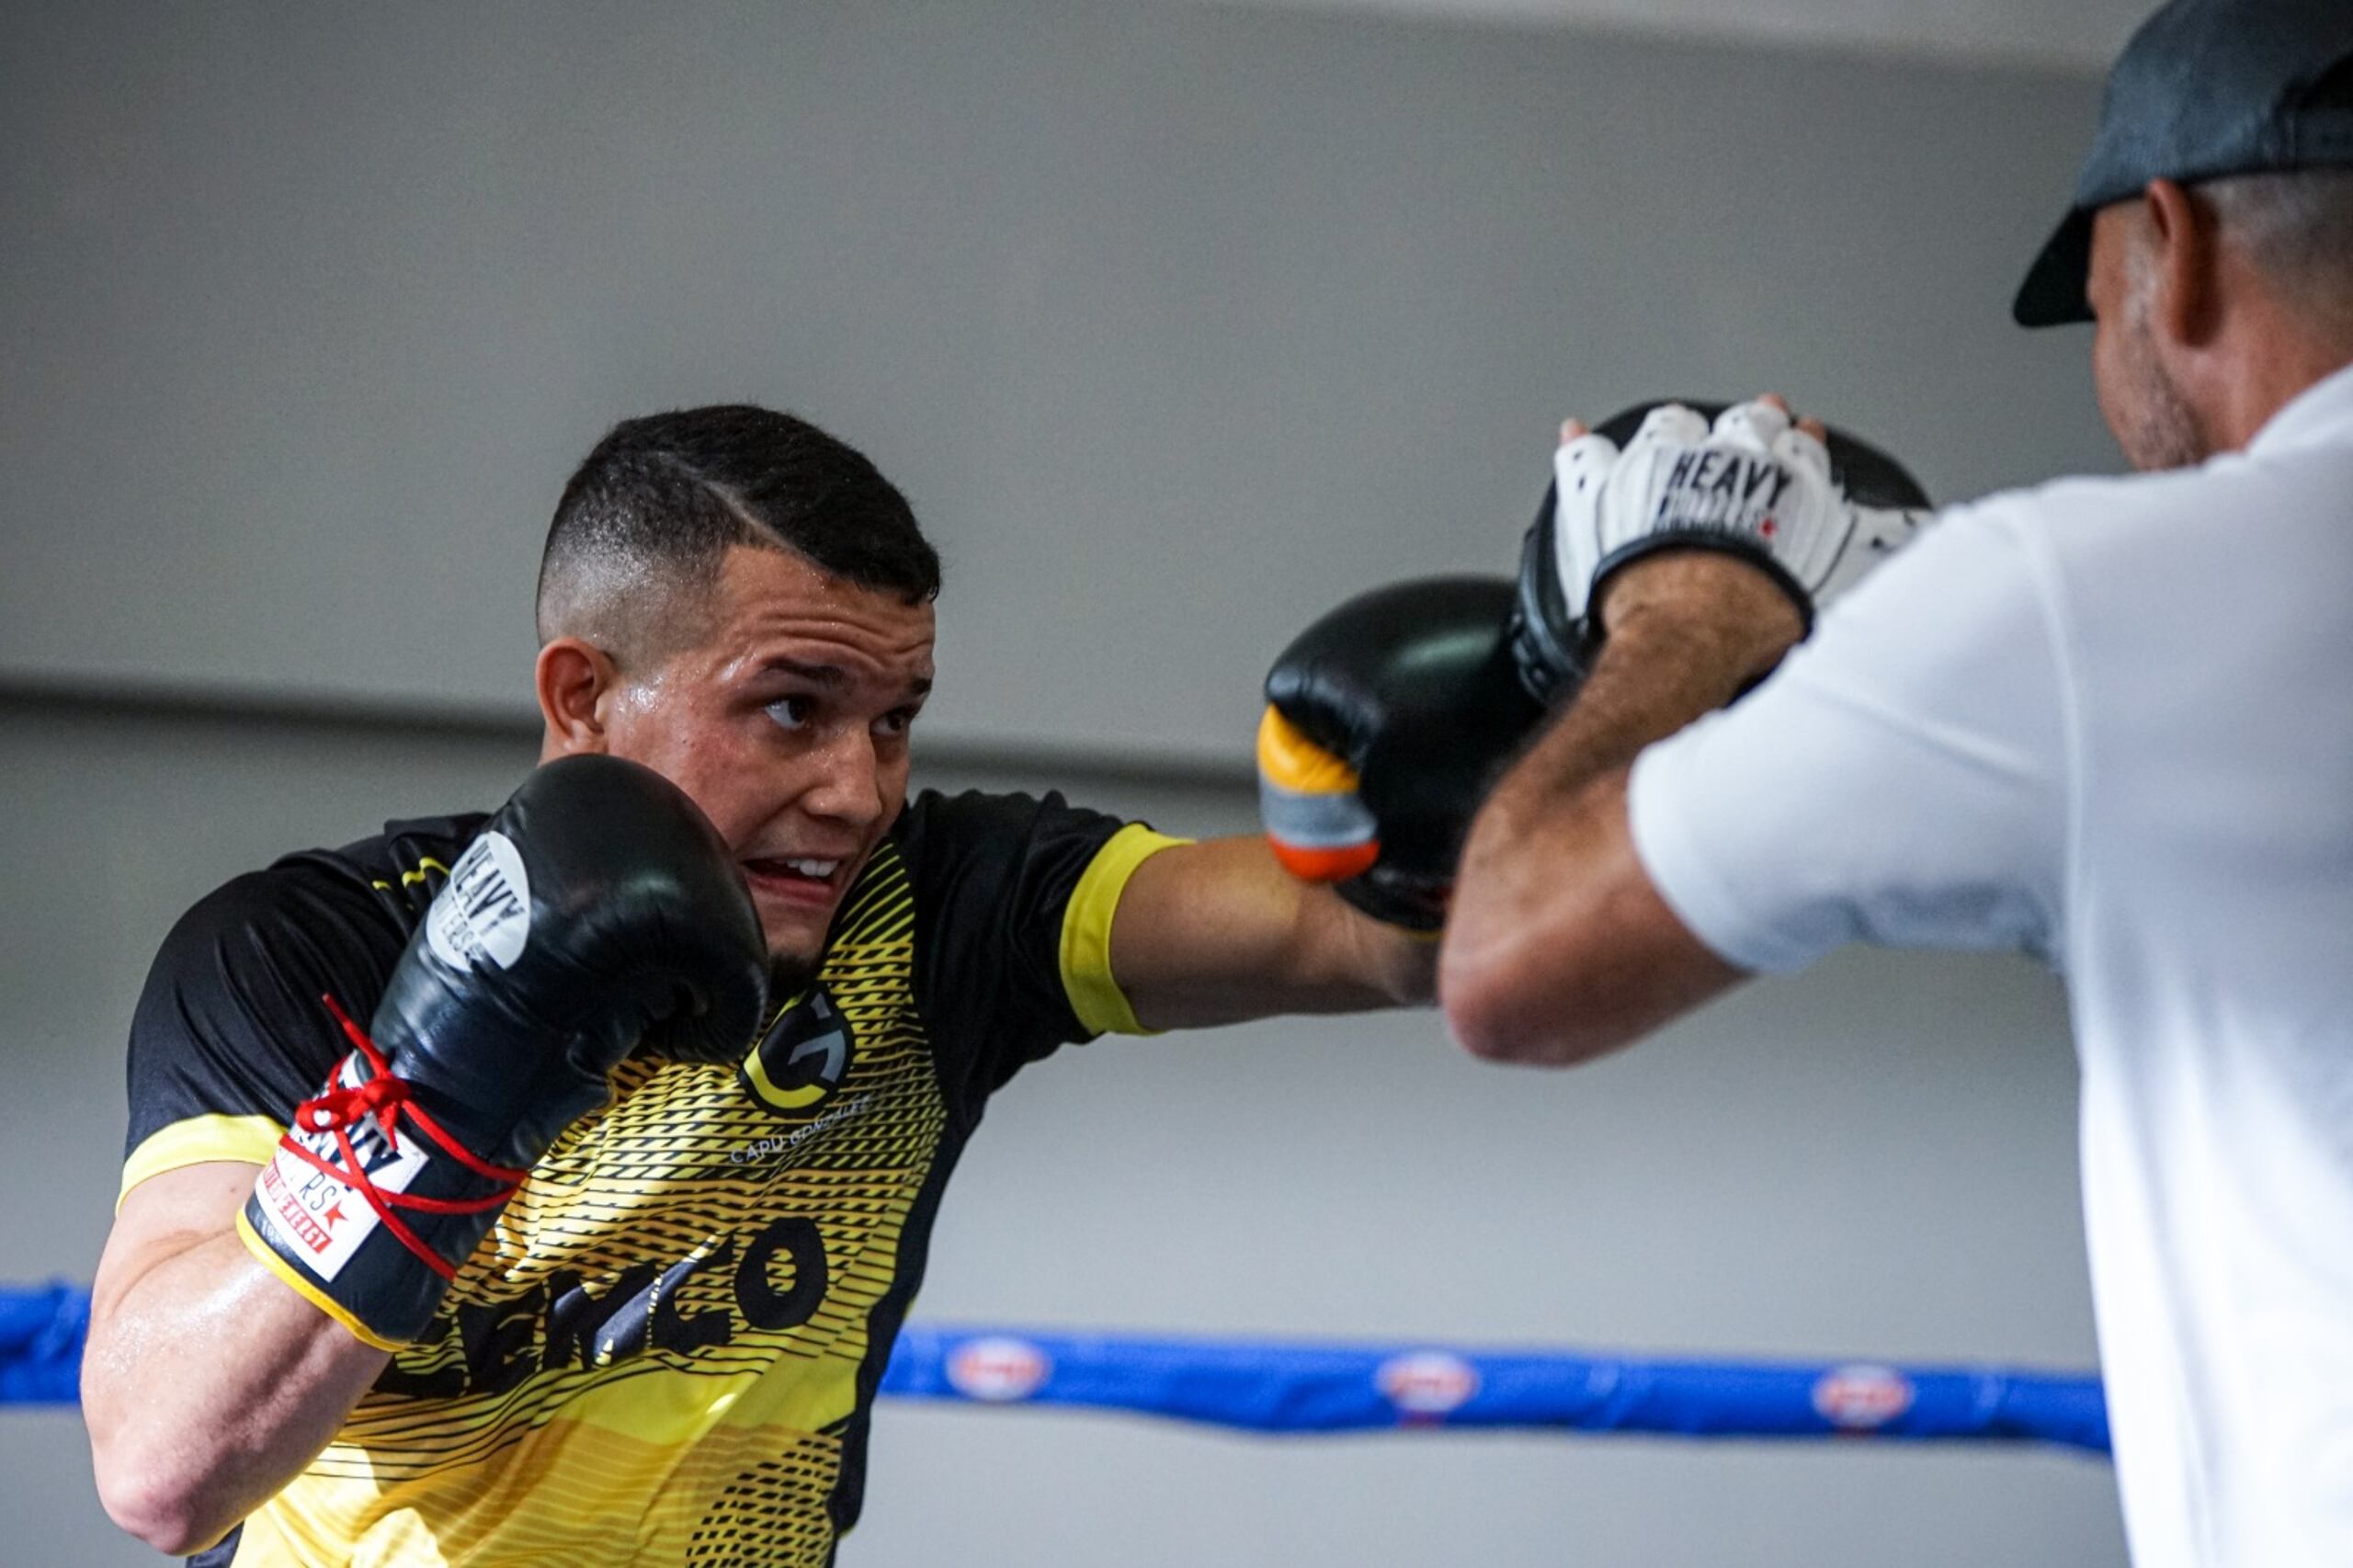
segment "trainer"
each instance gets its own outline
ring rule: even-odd
[[[537,599],[543,761],[498,812],[402,822],[343,848],[299,853],[226,884],[182,918],[157,955],[131,1032],[128,1153],[117,1218],[97,1273],[83,1394],[103,1503],[127,1530],[209,1568],[550,1563],[752,1568],[825,1563],[859,1511],[870,1400],[921,1274],[945,1182],[993,1093],[1027,1063],[1096,1035],[1428,1001],[1438,949],[1427,937],[1285,874],[1259,836],[1189,844],[1048,797],[924,794],[908,802],[909,734],[932,683],[937,559],[900,493],[852,449],[790,415],[733,405],[634,419],[613,429],[571,479],[549,530]]]
[[[2138,1564],[2272,1568],[2353,1562],[2353,6],[2343,0],[2174,0],[2138,30],[2115,66],[2075,204],[2016,299],[2021,324],[2095,321],[2094,372],[2105,417],[2140,476],[2066,480],[1952,510],[1827,615],[1811,640],[1779,658],[1810,607],[1782,569],[1792,528],[1716,535],[1709,554],[1656,551],[1565,585],[1597,601],[1599,649],[1589,683],[1481,811],[1466,850],[1441,965],[1441,998],[1454,1032],[1483,1056],[1568,1065],[1627,1043],[1753,972],[1795,971],[1847,941],[2037,952],[2066,975],[2082,1074],[2081,1163],[2092,1279],[2128,1537]],[[1685,458],[1723,466],[1768,460],[1704,428],[1671,438],[1663,472],[1571,441],[1601,501],[1574,508],[1574,531],[1655,515],[1657,475]],[[1729,710],[1700,718],[1779,659],[1779,671]]]

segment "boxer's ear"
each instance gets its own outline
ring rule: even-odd
[[[617,668],[608,653],[576,637],[554,638],[541,647],[535,666],[535,686],[543,722],[542,762],[568,755],[602,754],[608,751],[607,714],[618,683]]]

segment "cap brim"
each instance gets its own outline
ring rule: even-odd
[[[2034,327],[2092,322],[2095,318],[2087,299],[2087,284],[2094,213],[2089,209],[2071,209],[2033,262],[2012,303],[2014,319],[2020,326]]]

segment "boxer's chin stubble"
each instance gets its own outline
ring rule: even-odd
[[[771,1005],[779,1003],[804,991],[819,972],[834,911],[827,911],[823,918],[813,918],[810,911],[772,912],[763,909],[761,913],[769,955]]]
[[[800,952],[779,952],[771,949],[769,968],[769,1004],[772,1008],[808,991],[818,976],[821,965],[821,954]]]
[[[822,903],[813,900],[770,898],[756,888],[752,898],[772,960],[813,964],[825,947],[833,920],[839,913],[841,900],[837,894]]]

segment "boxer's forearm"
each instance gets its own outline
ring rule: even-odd
[[[1334,955],[1336,1003],[1325,1011],[1354,1011],[1390,1006],[1426,1006],[1436,1000],[1438,933],[1407,930],[1360,912],[1329,889],[1319,889],[1321,912],[1335,927],[1326,944]]]
[[[387,1353],[362,1343],[268,1272],[224,1224],[222,1233],[111,1257],[101,1265],[83,1373],[83,1406],[102,1502],[115,1523],[161,1551],[177,1555],[209,1546],[291,1480],[323,1449],[388,1360]]]
[[[1436,943],[1376,921],[1351,908],[1328,888],[1303,883],[1280,868],[1264,837],[1253,835],[1179,846],[1154,856],[1138,868],[1121,896],[1110,934],[1110,967],[1140,1025],[1152,1030],[1211,1027],[1279,1015],[1338,1013],[1428,1003],[1435,993]]]

